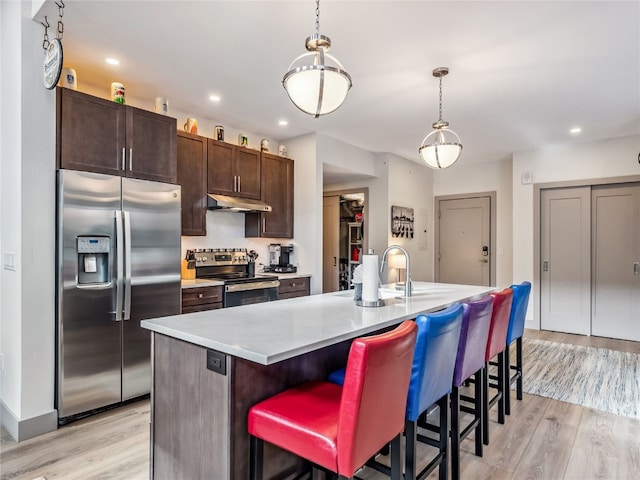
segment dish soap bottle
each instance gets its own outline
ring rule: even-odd
[[[187,250],[185,258],[182,261],[181,270],[182,278],[186,280],[190,280],[195,279],[195,272],[196,274],[195,267],[196,261],[194,252],[191,250]]]

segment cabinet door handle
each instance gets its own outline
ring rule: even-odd
[[[132,152],[132,148],[130,148],[129,151],[129,170],[132,171],[132,159],[133,155]]]
[[[633,267],[634,275],[640,275],[640,262],[634,262]]]
[[[266,219],[264,216],[262,219],[262,232],[265,233],[266,233]]]
[[[126,163],[125,165],[126,159],[126,150],[124,146],[122,149],[122,170],[125,170],[126,168]]]
[[[336,256],[332,257],[334,258],[334,265],[332,266],[337,266],[337,258]]]
[[[236,175],[234,175],[234,183],[233,190],[234,192],[238,192],[238,176]]]
[[[549,265],[547,260],[546,260],[544,261],[543,262],[543,271],[548,271],[548,267]]]
[[[236,191],[241,192],[241,178],[238,174],[237,178],[238,180],[238,190]]]
[[[198,298],[202,299],[203,297],[204,299],[204,295],[201,293],[199,293],[198,296]]]

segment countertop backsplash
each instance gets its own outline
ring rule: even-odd
[[[292,264],[297,265],[300,272],[301,266],[298,262],[296,252],[297,244],[291,239],[249,238],[244,237],[245,223],[244,213],[214,211],[210,210],[206,213],[207,236],[182,236],[181,248],[183,259],[188,249],[217,248],[244,248],[248,250],[254,250],[258,253],[256,273],[262,270],[262,265],[269,265],[269,243],[279,243],[285,245],[294,245],[294,250],[292,254]]]

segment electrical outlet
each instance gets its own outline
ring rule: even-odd
[[[211,349],[207,349],[207,363],[206,368],[222,375],[226,375],[226,355],[220,352]]]

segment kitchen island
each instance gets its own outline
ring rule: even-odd
[[[414,295],[408,299],[395,297],[403,294],[391,285],[380,290],[382,298],[389,297],[387,306],[366,308],[355,306],[352,290],[245,306],[144,320],[142,326],[152,331],[152,353],[153,375],[151,399],[151,479],[194,478],[223,479],[248,479],[249,438],[245,428],[248,408],[257,402],[289,387],[308,380],[325,378],[330,371],[345,366],[351,339],[389,329],[421,313],[439,310],[453,303],[478,297],[494,289],[487,287],[414,282]],[[265,478],[278,478],[301,467],[298,459],[270,445],[265,445]]]

